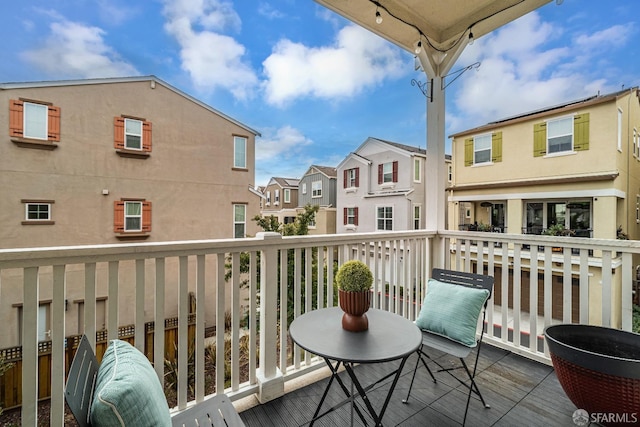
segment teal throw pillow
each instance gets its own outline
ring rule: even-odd
[[[99,367],[91,410],[91,425],[96,426],[171,426],[171,421],[168,405],[158,377],[150,362],[143,353],[125,341],[117,340],[111,340]]]
[[[469,287],[441,282],[434,279],[429,279],[427,291],[422,308],[416,321],[416,325],[421,329],[443,336],[469,347],[476,347],[476,331],[478,319],[483,306],[489,296],[489,290]]]

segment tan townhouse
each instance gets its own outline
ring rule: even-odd
[[[279,222],[284,224],[293,223],[297,214],[296,209],[298,205],[298,187],[299,179],[295,178],[276,177],[272,177],[269,182],[264,188],[262,193],[264,197],[261,213],[264,216],[273,216],[277,217]]]
[[[450,229],[504,232],[519,234],[544,234],[602,239],[628,238],[640,240],[640,97],[637,87],[614,93],[594,96],[493,122],[452,135],[453,181],[448,190]],[[596,289],[600,286],[602,275],[600,254],[589,251],[589,287]],[[553,297],[554,318],[561,318],[563,299],[561,283],[562,269],[554,271]],[[575,278],[571,296],[574,320],[578,319],[579,297],[579,283]],[[528,307],[528,284],[522,283],[523,307]],[[544,287],[539,285],[539,314],[544,300]],[[572,262],[576,271],[580,262],[574,250]],[[614,283],[620,284],[621,272],[614,270]],[[556,254],[557,266],[564,259],[562,254]],[[528,256],[527,246],[523,245],[523,256]],[[640,260],[634,260],[634,265],[639,266]],[[499,298],[500,286],[495,290]]]
[[[250,218],[259,213],[260,194],[254,190],[255,139],[258,132],[153,76],[127,78],[0,84],[0,159],[0,248],[27,248],[78,245],[113,244],[230,238],[254,235],[257,230]],[[2,270],[0,280],[0,322],[6,326],[0,329],[0,348],[20,344],[22,293],[21,278],[16,271]],[[66,300],[67,334],[82,333],[85,277],[69,267],[66,272]],[[104,325],[108,316],[107,283],[108,266],[97,264],[95,273],[97,325]],[[40,339],[46,339],[50,320],[51,284],[46,275],[40,282]],[[177,309],[172,298],[177,280],[177,266],[166,264],[167,287],[167,316],[175,315]],[[132,323],[133,315],[121,302],[135,298],[132,278],[130,288],[120,290],[119,325]],[[134,276],[135,265],[122,264],[119,273],[121,277]],[[155,271],[147,269],[146,279],[152,289]],[[214,267],[207,269],[207,278],[215,277]],[[152,300],[145,304],[145,312],[153,310]],[[193,286],[195,275],[190,272],[189,287]],[[207,313],[207,322],[212,322],[214,313]]]

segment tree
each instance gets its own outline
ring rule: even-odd
[[[315,206],[307,204],[302,211],[298,213],[293,223],[283,224],[273,215],[267,216],[257,215],[252,219],[266,232],[277,232],[285,236],[304,235],[308,235],[309,230],[309,226],[315,218],[320,206]],[[314,307],[316,306],[317,286],[317,271],[318,267],[317,250],[315,248],[312,253],[312,295],[308,296],[312,298]],[[287,283],[290,284],[294,282],[295,269],[294,250],[292,249],[288,251],[287,279]],[[287,286],[288,324],[293,320],[293,312],[294,290],[292,286]],[[240,264],[239,269],[241,275],[249,272],[249,266],[250,258],[248,253],[242,253],[240,257]],[[231,279],[231,260],[227,257],[225,280]],[[307,297],[304,293],[305,286],[304,285],[305,277],[302,277],[302,281],[303,299]],[[242,286],[246,286],[248,280],[242,280]],[[306,261],[303,254],[303,266]],[[278,275],[281,271],[278,267]],[[334,297],[337,298],[337,292]]]

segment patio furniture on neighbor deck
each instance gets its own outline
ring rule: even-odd
[[[417,350],[418,356],[407,395],[403,403],[408,403],[409,398],[420,361],[424,365],[434,382],[438,382],[427,364],[427,358],[439,366],[438,372],[446,372],[469,389],[462,425],[465,425],[472,392],[478,396],[485,408],[491,408],[485,401],[475,380],[483,333],[481,329],[478,339],[477,327],[480,314],[482,314],[482,327],[484,327],[487,302],[491,295],[494,280],[491,276],[433,268],[432,277],[428,282],[427,293],[416,323],[422,332],[422,344]],[[435,349],[460,359],[461,365],[453,368],[445,368],[436,360],[431,358],[426,352],[427,348]],[[466,365],[465,358],[477,347],[476,355],[472,370]],[[460,368],[465,371],[467,379],[464,380],[453,374],[452,370]]]
[[[421,337],[420,331],[412,322],[396,314],[376,309],[368,309],[367,314],[369,325],[368,331],[352,332],[343,329],[341,321],[343,313],[339,307],[311,311],[297,318],[291,323],[289,331],[292,341],[302,348],[324,359],[332,374],[311,421],[310,425],[320,418],[349,402],[364,424],[368,425],[365,417],[354,401],[358,396],[362,399],[376,426],[382,425],[382,419],[407,358],[419,348]],[[400,360],[399,367],[372,384],[365,387],[360,383],[353,369],[355,364],[367,364],[388,362]],[[367,395],[374,386],[391,377],[393,378],[383,405],[377,413]],[[325,399],[335,379],[347,398],[326,411],[320,413]],[[338,371],[342,365],[345,369],[352,382],[350,390],[339,377]],[[353,425],[353,411],[351,421]],[[355,385],[356,391],[352,390]]]
[[[614,414],[614,417],[605,417],[596,421],[603,425],[629,425],[640,422],[640,335],[612,328],[579,324],[560,324],[550,326],[544,331],[554,369],[564,391],[577,408],[585,410],[590,414]]]
[[[83,335],[70,367],[65,389],[65,399],[80,427],[95,425],[116,420],[118,425],[123,422],[127,425],[170,425],[174,427],[202,426],[243,427],[244,424],[228,397],[223,394],[216,395],[170,417],[164,393],[151,364],[144,355],[128,343],[118,340],[112,340],[100,366],[87,337]]]

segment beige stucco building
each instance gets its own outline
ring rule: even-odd
[[[258,132],[153,76],[128,78],[1,84],[0,91],[0,152],[0,248],[16,248],[230,238],[254,235],[258,230],[251,218],[259,213],[259,195],[254,189],[255,138]],[[0,348],[19,344],[22,295],[21,277],[4,269],[1,273],[0,323]],[[67,271],[67,334],[82,333],[84,277],[78,277],[70,267]],[[96,265],[97,326],[104,323],[107,312],[107,265]],[[45,277],[40,284],[41,333],[46,336],[51,289]],[[175,266],[167,264],[167,293],[176,282]],[[131,324],[133,313],[121,309],[118,324]],[[120,289],[120,299],[134,298],[133,279],[131,289]],[[120,265],[120,275],[134,274],[135,266]],[[175,315],[176,308],[167,297],[167,316]],[[216,277],[214,267],[207,269],[207,286],[212,286],[209,277]],[[148,286],[153,286],[154,271],[146,271]],[[213,314],[207,313],[207,324]]]
[[[450,229],[504,232],[519,234],[547,234],[549,229],[564,227],[575,237],[615,239],[621,231],[633,239],[640,239],[640,97],[637,87],[606,95],[599,95],[498,121],[452,135],[453,180],[448,192]],[[590,287],[598,288],[602,276],[597,253],[590,253]],[[577,282],[573,292],[574,310],[579,309]],[[553,300],[562,302],[562,295],[556,295]],[[634,260],[634,265],[638,265],[640,260]]]

